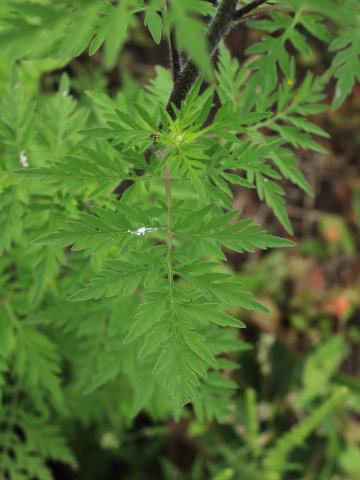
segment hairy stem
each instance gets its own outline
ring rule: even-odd
[[[181,60],[179,50],[177,46],[176,35],[174,30],[172,29],[169,33],[168,37],[168,41],[170,61],[173,81],[175,83],[177,80],[181,72]]]
[[[213,55],[220,41],[226,34],[231,26],[236,9],[237,0],[222,0],[213,19],[210,24],[206,33],[206,37],[208,44],[209,54]],[[175,114],[172,109],[172,103],[179,107],[194,83],[199,73],[199,68],[190,61],[189,59],[175,83],[167,106],[167,112],[175,119]]]

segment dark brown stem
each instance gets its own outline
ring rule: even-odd
[[[170,58],[171,68],[173,80],[174,84],[180,75],[181,71],[181,60],[179,50],[177,46],[176,35],[174,30],[172,29],[169,34],[168,37],[169,52]]]
[[[222,0],[218,7],[217,11],[208,28],[206,35],[210,55],[213,55],[219,43],[228,31],[232,24],[234,15],[236,10],[237,0]],[[167,106],[167,112],[175,119],[175,114],[172,108],[172,104],[179,108],[195,81],[199,73],[199,69],[189,59],[175,83]]]

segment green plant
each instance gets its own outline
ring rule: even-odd
[[[359,75],[359,47],[351,32],[359,31],[358,1],[318,0],[315,6],[299,0],[268,2],[255,0],[239,6],[237,0],[223,0],[219,2],[171,0],[105,2],[98,0],[20,2],[5,0],[0,7],[0,43],[5,56],[0,119],[1,165],[0,247],[2,252],[0,309],[1,475],[6,478],[52,478],[46,459],[62,460],[75,468],[76,463],[51,417],[77,419],[85,423],[104,420],[123,428],[143,409],[154,418],[187,415],[184,405],[192,404],[199,419],[225,419],[236,384],[228,373],[238,367],[231,355],[248,347],[237,335],[244,322],[227,312],[233,305],[260,312],[267,311],[227,268],[227,251],[242,252],[295,245],[291,240],[279,238],[244,216],[232,205],[235,186],[256,191],[258,198],[271,208],[288,235],[293,233],[285,205],[285,191],[278,182],[286,178],[311,195],[313,190],[297,166],[296,149],[326,152],[321,143],[313,138],[328,135],[308,118],[325,111],[326,86],[334,75],[339,81],[332,107],[340,107]],[[103,69],[113,68],[128,37],[143,21],[156,43],[168,36],[172,63],[172,76],[162,68],[145,89],[123,90],[112,96],[99,87],[76,96],[67,74],[63,73],[56,93],[38,92],[41,73],[62,67],[86,50],[92,56],[102,47]],[[247,60],[240,65],[221,42],[226,33],[239,22],[265,32],[265,36],[247,50]],[[330,68],[318,77],[309,72],[302,78],[296,74],[296,56],[309,57],[314,41],[320,41],[336,53]],[[220,44],[217,70],[212,67],[212,57]],[[202,89],[205,78],[211,85]]]

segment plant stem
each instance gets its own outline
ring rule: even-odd
[[[181,60],[179,50],[177,46],[176,35],[174,30],[173,29],[169,32],[168,39],[169,52],[171,67],[173,82],[175,83],[181,73]]]
[[[172,207],[171,184],[171,179],[168,166],[164,166],[164,171],[165,184],[166,192],[167,216],[166,226],[167,230],[167,273],[169,285],[169,295],[170,305],[174,331],[176,339],[176,344],[177,354],[182,362],[180,351],[180,336],[177,319],[173,285],[174,279],[174,275],[172,263],[172,238],[173,234],[172,229]]]
[[[171,303],[173,303],[173,277],[171,255],[172,257],[172,241],[171,218],[172,201],[171,196],[171,179],[169,174],[169,170],[168,166],[164,166],[164,173],[166,193],[167,215],[166,225],[167,235],[167,244],[168,248],[167,255],[167,265],[169,284]]]
[[[222,0],[213,19],[210,24],[206,33],[206,37],[208,44],[209,54],[213,55],[217,47],[221,40],[226,34],[231,26],[233,17],[236,10],[237,0]],[[174,120],[175,114],[172,108],[172,104],[179,108],[195,81],[199,73],[199,68],[190,61],[189,59],[175,83],[167,105],[167,111]]]
[[[168,37],[167,35],[169,54],[173,81],[174,84],[181,72],[181,61],[180,54],[179,50],[177,46],[176,34],[174,28],[170,27],[168,33]],[[168,6],[166,0],[163,0],[162,8],[163,10],[163,16],[167,14]]]

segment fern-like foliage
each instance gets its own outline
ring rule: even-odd
[[[50,468],[45,464],[49,460],[61,461],[76,469],[76,462],[67,445],[58,427],[51,422],[51,412],[62,412],[64,399],[60,379],[60,357],[53,342],[35,327],[21,323],[16,316],[11,305],[7,303],[5,307],[1,307],[1,372],[5,379],[8,387],[3,396],[0,408],[0,442],[1,446],[0,457],[0,470],[2,478],[15,478],[47,480],[53,478]]]
[[[231,252],[244,253],[294,245],[292,240],[276,236],[234,206],[234,191],[240,188],[253,190],[274,212],[287,235],[293,234],[282,182],[288,179],[310,195],[313,189],[298,167],[298,149],[326,153],[322,140],[328,135],[308,118],[325,110],[326,84],[333,74],[339,81],[333,107],[339,107],[358,78],[357,16],[345,13],[350,6],[358,11],[357,1],[320,0],[313,6],[297,0],[272,2],[271,8],[254,16],[248,26],[266,33],[260,42],[249,47],[246,61],[240,65],[222,44],[215,76],[210,55],[217,44],[207,33],[208,18],[218,12],[213,2],[200,0],[130,0],[107,2],[100,0],[21,1],[5,0],[0,7],[0,43],[8,70],[1,102],[0,138],[1,166],[0,254],[0,320],[1,476],[7,479],[49,479],[48,458],[76,465],[53,418],[62,419],[66,412],[83,423],[110,422],[115,411],[117,425],[124,426],[142,410],[159,419],[174,414],[179,418],[191,402],[198,418],[224,420],[229,413],[236,384],[230,372],[237,368],[236,353],[248,347],[241,338],[244,311],[267,312],[263,305],[228,271],[227,258]],[[142,19],[156,43],[173,31],[183,53],[181,61],[191,73],[186,86],[179,79],[174,87],[190,91],[179,104],[166,106],[173,87],[170,73],[158,66],[155,77],[140,92],[124,83],[122,90],[111,97],[95,84],[83,97],[81,90],[76,96],[68,78],[63,75],[55,92],[38,94],[40,72],[59,67],[85,51],[103,58],[105,70],[114,66],[122,48]],[[332,66],[321,76],[296,76],[296,55],[308,56],[314,39],[326,45],[333,40],[326,23],[340,35],[329,48],[337,52]],[[295,436],[304,439],[313,427],[339,400],[335,399]],[[280,472],[289,452],[283,442],[270,455]],[[230,28],[216,15],[210,30],[221,36]],[[203,89],[204,75],[212,82]],[[32,64],[35,72],[27,78]]]
[[[163,5],[160,0],[153,0],[149,3],[142,0],[127,0],[115,4],[98,0],[80,0],[75,3],[69,0],[41,2],[36,1],[20,2],[6,0],[2,7],[3,11],[1,20],[3,26],[0,37],[0,43],[5,46],[5,53],[14,58],[42,58],[51,55],[63,61],[81,54],[85,49],[92,56],[103,46],[104,50],[104,62],[107,67],[113,67],[119,50],[125,45],[129,29],[137,25],[138,21],[136,14],[144,12],[144,22],[156,43],[160,42],[163,31],[163,18],[162,13]],[[202,35],[204,31],[204,24],[194,16],[214,14],[214,8],[208,1],[195,0],[191,2],[169,2],[168,19],[171,24],[176,24],[181,47],[193,55],[197,63],[210,72],[210,61],[207,54],[206,42]],[[41,41],[45,36],[47,41]]]
[[[338,108],[352,91],[355,83],[360,81],[360,48],[359,27],[357,24],[353,29],[349,29],[342,33],[342,35],[331,43],[330,50],[337,52],[333,62],[333,66],[336,70],[336,76],[338,80],[335,94],[333,102],[333,108]]]
[[[294,427],[281,438],[278,441],[268,452],[264,460],[264,471],[267,472],[264,477],[273,480],[281,479],[281,475],[287,468],[287,456],[297,447],[302,446],[305,440],[324,419],[335,409],[344,402],[348,394],[347,387],[341,387],[333,393],[331,397],[329,398],[309,416]]]
[[[89,192],[107,185],[113,188],[121,181],[131,182],[123,198],[103,207],[92,206],[92,213],[81,213],[58,231],[39,238],[36,242],[51,246],[71,246],[74,251],[83,251],[92,258],[110,256],[96,276],[88,281],[82,289],[69,296],[75,301],[142,294],[143,299],[124,340],[125,344],[136,340],[144,357],[151,354],[154,375],[160,375],[178,413],[182,405],[190,401],[198,401],[203,382],[218,370],[215,354],[207,345],[204,329],[242,326],[224,312],[228,305],[239,304],[246,308],[263,310],[260,305],[222,270],[220,262],[225,259],[224,249],[240,252],[276,247],[290,246],[291,242],[274,237],[261,229],[250,220],[238,219],[239,213],[232,210],[232,184],[256,189],[260,199],[266,201],[290,233],[291,227],[284,205],[284,192],[277,182],[283,175],[311,194],[311,187],[299,170],[290,146],[323,152],[324,148],[313,140],[312,135],[326,136],[325,132],[305,118],[310,114],[322,112],[324,81],[308,75],[296,91],[294,63],[291,59],[283,72],[287,76],[274,91],[278,78],[273,71],[274,86],[270,83],[272,95],[260,96],[262,103],[250,104],[249,88],[255,88],[253,83],[267,66],[271,54],[261,57],[265,60],[250,63],[250,81],[244,82],[249,73],[240,70],[222,46],[218,75],[218,89],[222,104],[210,126],[204,126],[213,104],[214,87],[200,93],[201,77],[179,109],[175,107],[176,121],[163,109],[149,110],[144,100],[132,105],[125,103],[119,108],[108,98],[90,95],[103,111],[103,126],[84,130],[82,135],[94,137],[98,145],[94,148],[80,146],[70,155],[50,166],[31,169],[21,172],[53,183],[60,182],[69,192],[79,188]],[[295,28],[305,14],[300,8],[294,15],[287,13],[282,25],[285,30],[283,44],[270,37],[263,49],[278,45],[273,53],[278,59],[285,54],[284,46],[287,39],[298,45],[300,41]],[[226,88],[225,73],[230,70],[239,79],[232,82],[243,94],[239,95]],[[140,204],[138,195],[148,195],[153,205],[146,211]],[[315,20],[311,31],[324,40],[327,32],[316,27]],[[176,200],[180,189],[188,195],[189,201]],[[272,140],[269,130],[279,135],[281,140]],[[280,15],[273,15],[272,22],[280,22]],[[273,26],[263,23],[267,31],[274,31]],[[197,209],[189,198],[197,198]],[[152,145],[150,161],[145,158]]]
[[[84,250],[90,256],[101,251],[113,252],[114,258],[106,262],[103,270],[81,290],[70,297],[71,301],[105,297],[137,295],[140,289],[144,298],[140,303],[132,325],[124,341],[125,345],[137,339],[142,358],[151,355],[154,374],[161,377],[177,412],[189,401],[200,401],[199,391],[208,392],[220,370],[215,356],[222,351],[213,336],[214,342],[210,348],[205,340],[211,331],[227,327],[243,327],[242,323],[224,312],[228,305],[240,304],[245,308],[264,311],[263,307],[228,274],[222,271],[218,261],[224,259],[223,247],[238,252],[252,252],[255,248],[286,247],[293,243],[272,236],[248,219],[237,221],[238,211],[223,212],[213,201],[217,191],[224,192],[218,197],[225,206],[229,205],[232,194],[225,180],[251,187],[246,180],[229,171],[235,167],[232,152],[218,146],[218,139],[235,127],[216,119],[210,128],[201,128],[207,117],[213,92],[212,88],[199,96],[199,81],[187,99],[175,123],[166,113],[162,113],[163,128],[158,135],[155,157],[159,165],[153,166],[137,160],[136,167],[144,167],[143,183],[148,182],[150,191],[160,182],[162,170],[168,172],[162,182],[163,201],[159,192],[152,208],[146,211],[129,197],[125,200],[115,202],[113,210],[95,207],[92,214],[81,214],[78,220],[69,222],[65,228],[41,238],[37,241],[46,245],[72,246],[73,251]],[[150,117],[142,107],[136,106],[131,117],[117,109],[112,115],[117,121],[109,120],[109,129],[98,131],[101,136],[106,135],[120,154],[135,157],[135,151],[144,151],[149,145],[149,136],[159,120]],[[55,165],[55,169],[51,168],[28,170],[28,174],[72,184],[77,174],[83,179],[93,182],[93,176]],[[198,209],[189,208],[189,204],[172,198],[172,186],[184,184],[189,192],[201,195]],[[279,147],[278,143],[265,147],[243,147],[249,162],[252,154],[255,160]],[[237,128],[263,118],[263,114],[249,114],[242,119]],[[113,164],[105,156],[98,167],[103,172]],[[208,177],[205,181],[199,181],[209,161],[212,165],[207,169]],[[220,119],[225,114],[223,110],[219,112]],[[141,184],[136,181],[131,189]],[[208,377],[213,378],[207,387]],[[73,163],[74,157],[66,160]],[[161,152],[167,150],[164,157]]]

